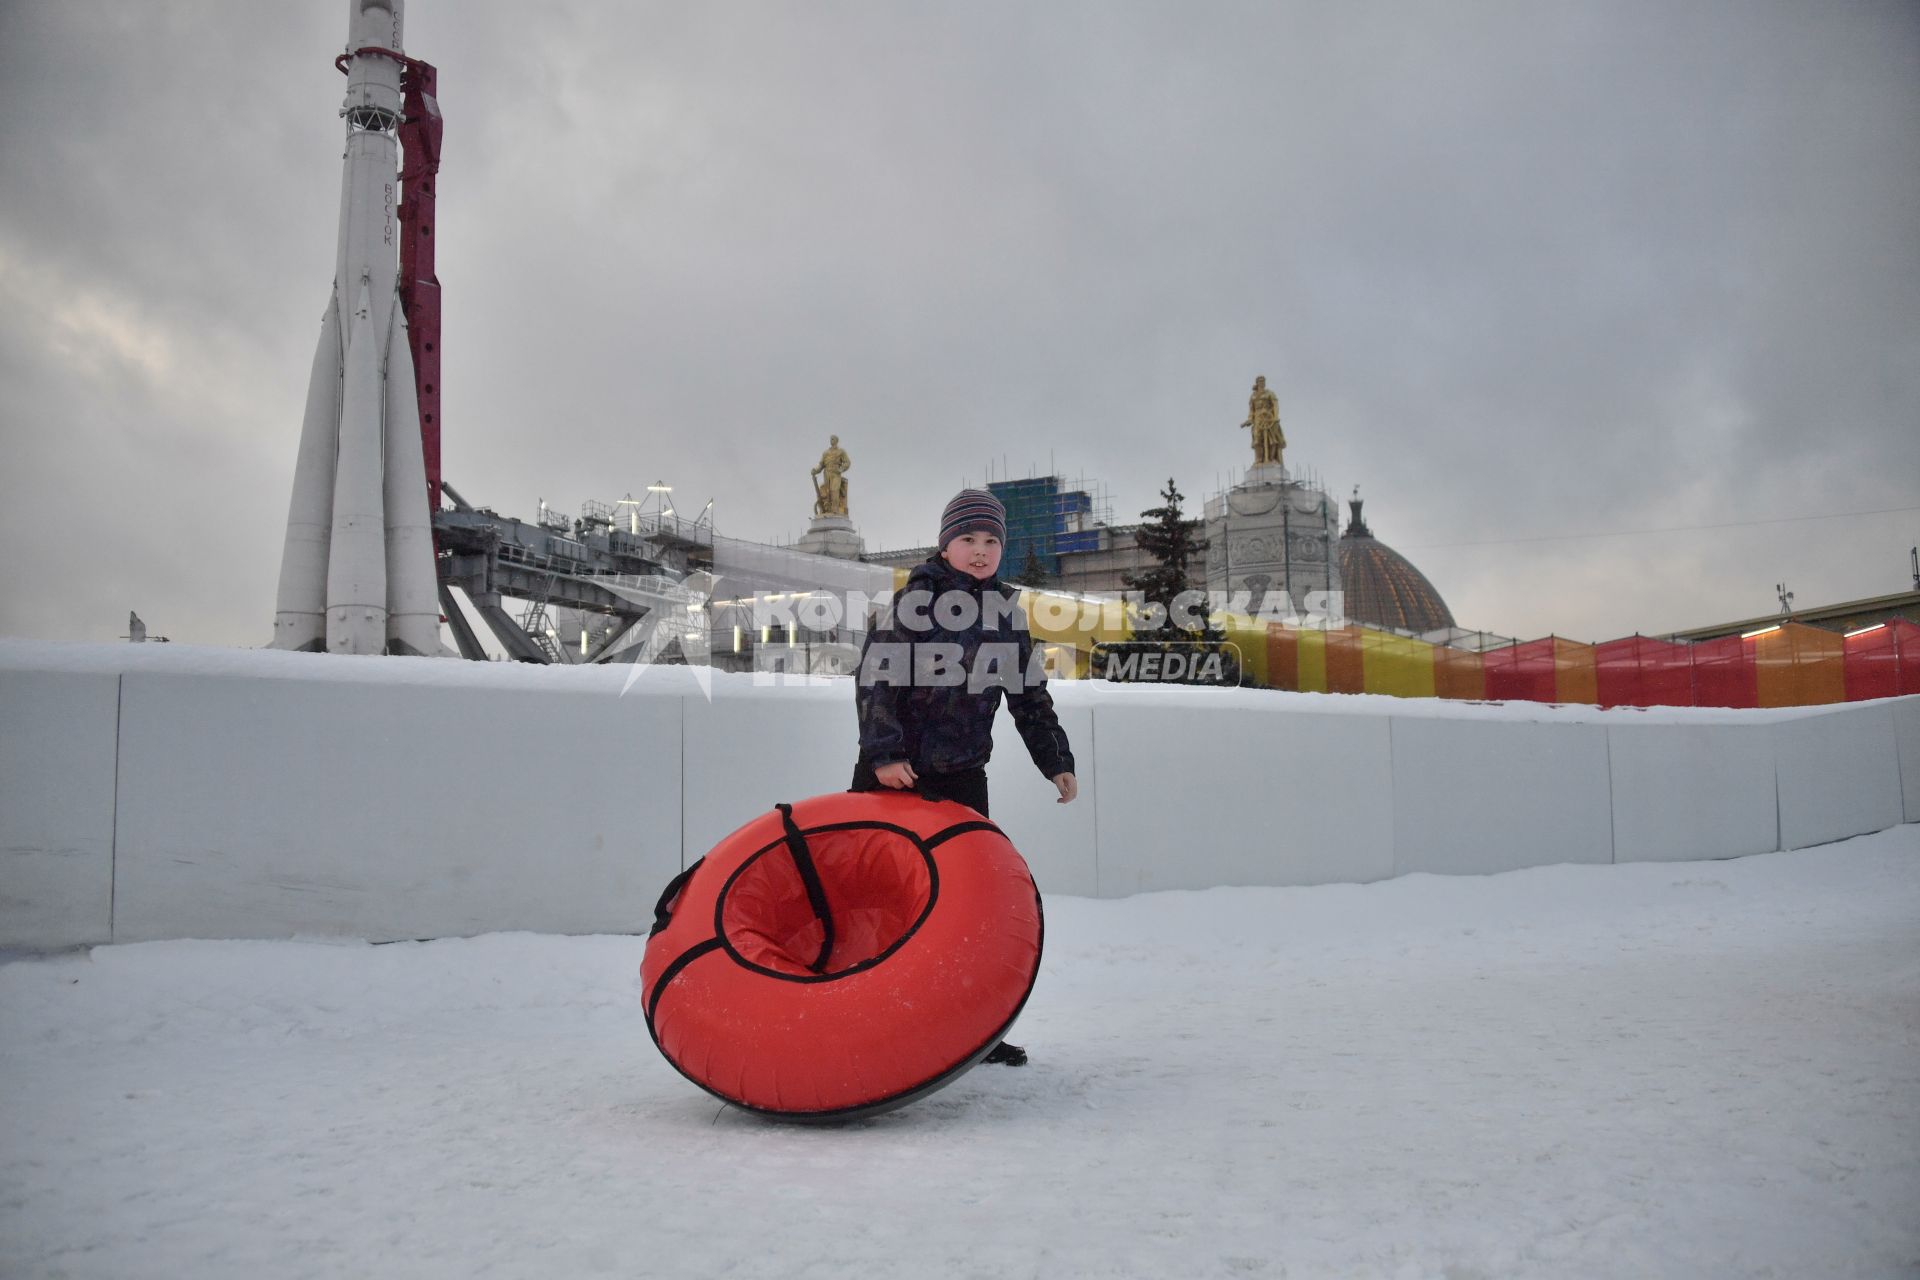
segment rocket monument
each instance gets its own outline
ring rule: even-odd
[[[399,127],[402,119],[403,0],[349,0],[345,147],[335,277],[324,313],[307,396],[279,580],[272,648],[350,654],[441,654],[440,619],[427,481],[413,363],[398,288]]]

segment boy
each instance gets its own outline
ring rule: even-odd
[[[943,511],[938,552],[913,570],[887,615],[868,636],[855,688],[861,750],[850,790],[913,789],[929,797],[955,800],[988,816],[989,804],[985,765],[991,753],[991,728],[1003,691],[1018,730],[1036,766],[1057,788],[1061,804],[1077,797],[1073,757],[1052,705],[1024,617],[997,576],[1005,541],[1005,510],[987,490],[967,489],[956,495]],[[1024,1049],[1003,1042],[984,1061],[1019,1066],[1028,1060]]]

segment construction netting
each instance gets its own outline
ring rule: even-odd
[[[1247,684],[1289,691],[1620,706],[1781,707],[1920,693],[1920,626],[1901,618],[1844,634],[1789,621],[1740,635],[1682,644],[1638,635],[1593,645],[1554,636],[1517,642],[1463,630],[1421,638],[1354,625],[1335,628],[1294,627],[1233,612],[1209,617]],[[908,571],[716,538],[714,596],[708,611],[721,650],[835,641],[855,656],[877,599],[904,586]],[[1019,594],[1036,641],[1047,651],[1049,671],[1070,678],[1094,675],[1095,647],[1135,639],[1142,606],[1115,597],[1042,589]],[[815,624],[810,613],[821,595],[846,600],[839,626]],[[791,610],[795,622],[769,624],[763,616],[771,600],[780,619]]]
[[[1694,706],[1693,678],[1691,650],[1693,646],[1637,635],[1595,645],[1597,703],[1604,706]]]
[[[1553,636],[1489,651],[1483,655],[1485,674],[1485,697],[1492,700],[1517,700],[1591,704],[1597,701],[1595,646]]]
[[[1920,626],[1900,618],[1892,621],[1857,631],[1843,637],[1843,669],[1847,700],[1855,701],[1873,698],[1920,694]]]
[[[1801,624],[1788,623],[1752,637],[1757,705],[1765,708],[1845,702],[1844,661],[1844,642],[1841,634]]]
[[[1282,690],[1478,700],[1512,700],[1615,706],[1700,706],[1746,708],[1813,705],[1920,693],[1920,625],[1900,618],[1844,635],[1791,621],[1743,635],[1686,643],[1638,635],[1591,645],[1554,636],[1476,651],[1366,628],[1298,629],[1224,615],[1213,620],[1241,652],[1248,682]]]

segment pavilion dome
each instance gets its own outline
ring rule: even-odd
[[[1348,528],[1336,546],[1346,617],[1351,622],[1418,633],[1455,627],[1455,621],[1448,606],[1424,574],[1397,551],[1375,538],[1361,515],[1362,500],[1356,497],[1350,501],[1351,516]]]

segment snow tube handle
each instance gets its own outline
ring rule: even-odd
[[[822,945],[816,959],[807,967],[816,974],[824,973],[835,941],[835,929],[823,886],[803,835],[792,816],[792,804],[781,803],[776,806],[781,815],[787,846],[807,894],[810,906],[822,925],[823,933]]]
[[[667,927],[670,922],[675,901],[705,859],[703,856],[670,880],[656,904],[653,924],[649,931],[649,938]]]

